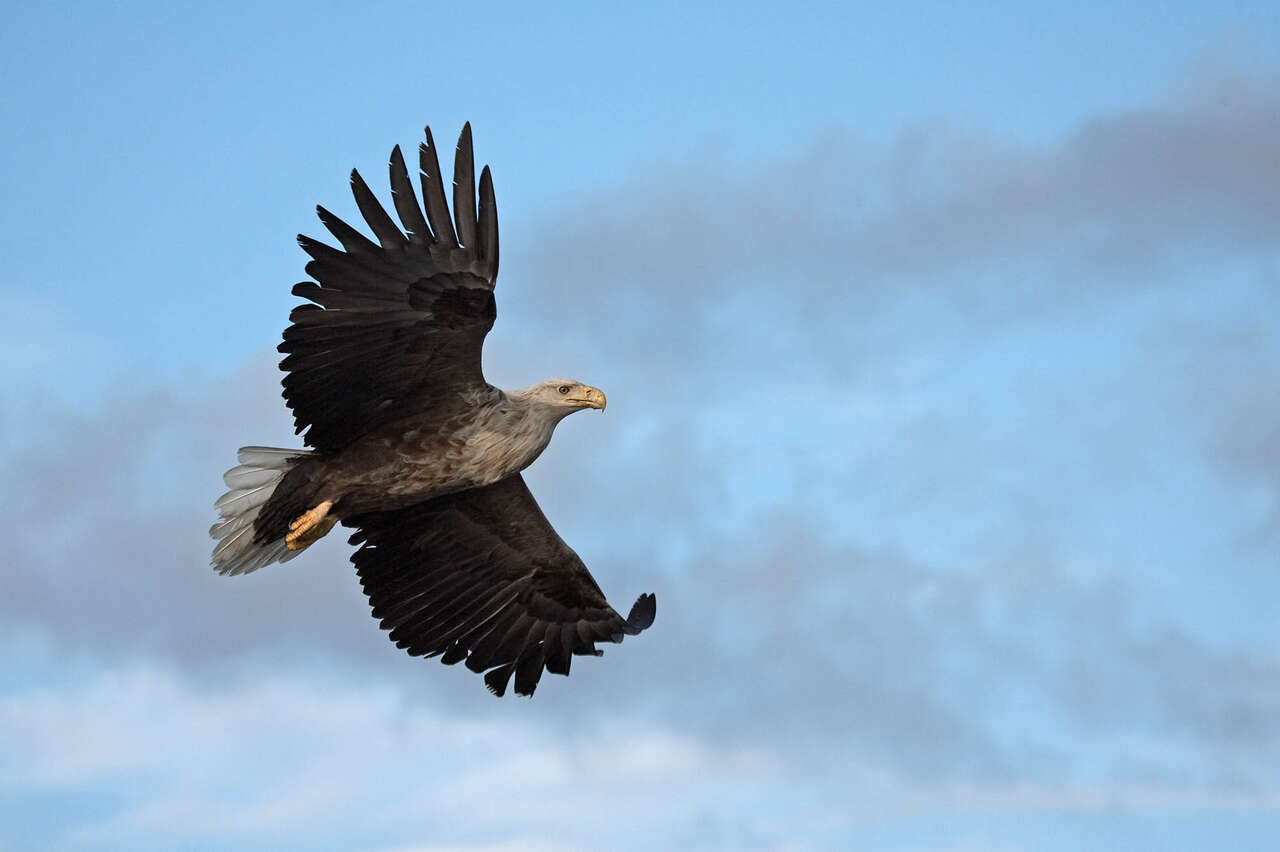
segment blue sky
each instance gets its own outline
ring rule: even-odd
[[[1280,22],[1266,4],[1136,4],[1031,10],[1020,4],[778,7],[650,4],[642,8],[279,4],[257,11],[125,3],[12,10],[0,43],[4,170],[0,444],[8,593],[0,608],[0,843],[20,848],[378,849],[677,848],[999,850],[1267,848],[1280,828],[1280,448],[1280,165]],[[239,444],[291,442],[272,352],[304,272],[294,233],[319,234],[315,203],[355,220],[345,175],[355,165],[384,199],[387,152],[416,143],[426,122],[443,144],[471,120],[478,159],[493,166],[504,242],[498,322],[486,346],[486,375],[507,388],[568,373],[609,391],[608,416],[569,418],[528,478],[545,511],[616,603],[653,590],[661,601],[655,628],[544,684],[533,701],[493,700],[470,674],[403,657],[376,629],[336,535],[289,564],[231,580],[207,571],[211,504]]]

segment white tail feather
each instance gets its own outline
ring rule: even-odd
[[[249,465],[240,465],[227,471],[224,475],[224,481],[226,485],[234,489],[254,488],[276,480],[278,471],[268,468],[257,467]]]
[[[284,562],[298,555],[302,550],[289,550],[283,538],[264,544],[254,544],[254,523],[261,509],[297,458],[310,452],[303,450],[251,446],[241,448],[238,453],[239,465],[227,471],[223,478],[230,490],[214,503],[222,520],[210,528],[210,536],[218,541],[212,556],[213,567],[222,575],[235,575],[251,572],[274,562]]]

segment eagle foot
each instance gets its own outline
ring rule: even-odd
[[[337,521],[338,517],[327,515],[333,504],[331,500],[326,500],[301,515],[290,523],[290,532],[285,536],[286,547],[290,550],[301,550],[318,540],[330,531]]]

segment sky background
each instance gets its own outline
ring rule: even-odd
[[[673,4],[310,4],[253,6],[140,3],[10,4],[0,38],[1,306],[0,409],[0,848],[488,850],[603,848],[961,850],[1272,849],[1280,828],[1280,26],[1273,3],[985,4]],[[294,561],[235,579],[212,574],[206,530],[238,445],[293,443],[274,353],[304,265],[294,234],[321,235],[316,202],[355,222],[346,171],[357,166],[384,200],[389,149],[416,145],[427,122],[445,148],[470,119],[479,162],[493,165],[503,241],[498,320],[485,349],[486,375],[502,387],[570,374],[609,392],[609,414],[569,418],[527,477],[546,513],[620,609],[648,590],[660,601],[655,627],[558,678],[545,675],[535,699],[493,699],[470,672],[403,656],[370,619],[340,534]]]

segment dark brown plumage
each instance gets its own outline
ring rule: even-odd
[[[311,302],[293,310],[281,344],[284,396],[310,451],[249,447],[225,478],[231,490],[216,503],[223,519],[210,530],[217,540],[213,563],[221,573],[239,574],[294,557],[338,522],[355,528],[353,561],[376,618],[401,648],[484,672],[486,685],[500,696],[514,675],[516,693],[532,694],[543,670],[568,675],[571,655],[600,654],[594,644],[641,632],[654,621],[654,596],[641,595],[625,620],[610,607],[588,570],[548,523],[519,475],[546,447],[559,420],[576,410],[605,407],[602,392],[569,379],[551,379],[517,391],[502,391],[485,382],[481,368],[482,342],[497,316],[493,292],[499,253],[496,207],[489,168],[481,172],[477,207],[470,126],[461,133],[455,158],[452,221],[429,128],[419,154],[424,209],[418,205],[399,147],[389,158],[393,205],[405,231],[396,225],[355,170],[350,177],[355,200],[377,243],[319,207],[320,218],[342,249],[299,235],[311,278],[292,291]]]

